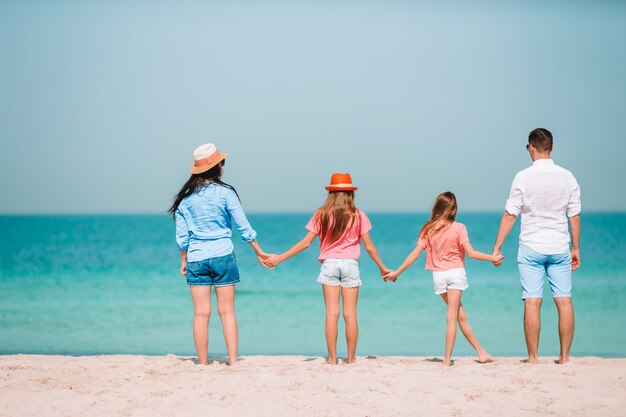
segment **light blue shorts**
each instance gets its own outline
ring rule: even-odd
[[[357,260],[353,259],[325,259],[322,264],[320,273],[318,277],[317,281],[325,285],[338,286],[345,288],[352,288],[359,287],[361,284],[360,274]]]
[[[543,291],[544,275],[547,275],[553,297],[571,297],[572,281],[572,263],[570,251],[561,254],[549,255],[539,253],[524,245],[520,244],[518,254],[518,266],[521,280],[522,290],[522,299],[531,298],[543,298]]]

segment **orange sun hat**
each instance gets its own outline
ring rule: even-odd
[[[334,173],[331,177],[330,185],[325,187],[326,190],[331,191],[353,191],[359,189],[353,185],[351,177],[349,173]]]
[[[221,153],[214,144],[210,143],[199,146],[193,153],[195,162],[191,165],[190,170],[191,174],[199,174],[209,170],[228,157],[228,153]]]

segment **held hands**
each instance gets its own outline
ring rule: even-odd
[[[387,280],[386,275],[394,271],[388,268],[383,266],[380,270],[381,276],[384,281],[387,282]]]
[[[265,263],[269,258],[271,255],[264,252],[261,252],[257,254],[257,259],[260,264],[264,267],[268,267],[267,266]]]
[[[272,270],[274,270],[276,266],[282,262],[282,261],[278,255],[274,254],[269,254],[262,252],[257,255],[257,258],[260,264],[265,268],[269,268]]]
[[[277,266],[283,261],[280,257],[279,255],[274,254],[270,254],[266,260],[264,262],[264,266],[268,267],[273,270]]]
[[[401,274],[396,270],[388,270],[388,271],[383,277],[383,279],[386,281],[384,282],[390,281],[395,282],[399,276]]]
[[[503,262],[504,261],[504,257],[499,249],[494,248],[492,255],[494,258],[492,261],[495,267],[499,267]]]

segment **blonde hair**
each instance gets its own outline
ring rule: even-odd
[[[433,206],[431,217],[424,225],[420,231],[419,236],[421,238],[426,239],[447,227],[455,220],[458,208],[456,198],[453,193],[448,191],[438,195]]]
[[[318,209],[315,215],[316,222],[318,223],[320,232],[320,242],[331,244],[339,240],[344,233],[357,222],[361,221],[360,220],[357,209],[354,203],[354,191],[333,191],[328,194],[327,199],[323,206]]]

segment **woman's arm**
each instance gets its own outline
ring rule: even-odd
[[[279,264],[303,251],[309,247],[317,235],[309,231],[301,241],[297,243],[291,248],[287,251],[279,255],[269,255],[265,261],[265,265],[271,268],[275,267]]]
[[[369,233],[364,233],[361,237],[367,252],[371,258],[376,264],[378,266],[382,276],[391,271],[384,265],[381,259]]]
[[[178,246],[180,250],[181,258],[181,266],[180,271],[181,275],[186,275],[187,256],[187,252],[189,244],[189,232],[186,221],[179,206],[175,212],[176,234],[176,241]]]
[[[186,252],[188,248],[189,244],[189,230],[185,218],[179,206],[175,212],[176,238],[176,242],[180,250]]]
[[[412,252],[410,253],[398,269],[387,274],[384,277],[385,280],[392,280],[394,283],[401,273],[402,273],[412,265],[420,256],[424,249],[421,245],[416,245]]]
[[[226,209],[231,217],[234,221],[243,242],[249,243],[256,240],[257,234],[250,224],[245,214],[240,201],[234,191],[230,190],[226,190],[225,196],[226,202]]]
[[[255,253],[260,264],[264,267],[266,267],[265,262],[269,255],[262,251],[260,244],[256,241],[257,237],[257,233],[251,226],[244,212],[238,197],[233,190],[227,190],[229,191],[226,195],[226,208],[232,219],[233,219],[240,234],[242,241],[249,243]]]
[[[180,271],[181,275],[186,275],[187,257],[187,250],[180,250],[181,256],[181,266]]]
[[[263,267],[268,267],[265,263],[269,257],[270,255],[264,252],[259,244],[256,240],[248,242],[254,251],[257,257],[258,261]]]
[[[478,251],[474,249],[469,241],[467,241],[462,245],[466,253],[470,258],[478,260],[487,261],[491,262],[495,264],[500,264],[504,259],[503,255],[500,253],[493,255],[489,255],[485,253]]]

